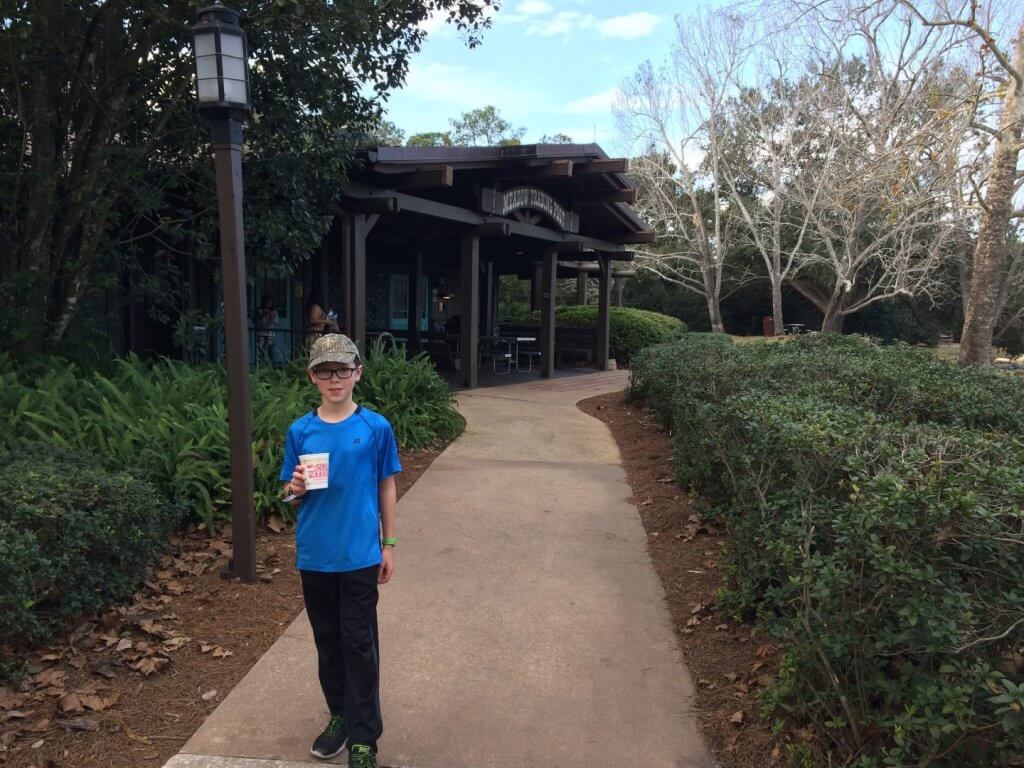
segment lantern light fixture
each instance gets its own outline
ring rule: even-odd
[[[199,9],[197,22],[192,29],[197,82],[196,93],[200,111],[209,114],[225,112],[251,112],[251,105],[249,81],[247,40],[239,22],[239,12],[221,5],[213,5]]]

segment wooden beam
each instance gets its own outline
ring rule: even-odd
[[[584,249],[582,241],[576,240],[567,240],[553,244],[553,246],[558,253],[582,253]]]
[[[522,179],[555,178],[568,178],[573,176],[574,164],[572,160],[566,159],[561,159],[538,165],[522,166],[516,166],[498,169],[495,172],[494,177],[501,180]]]
[[[366,316],[366,237],[376,220],[374,216],[358,215],[353,217],[351,258],[352,262],[351,272],[352,288],[352,316],[351,338],[359,350],[361,358],[365,356]]]
[[[540,301],[541,307],[541,358],[540,365],[542,378],[551,378],[554,373],[555,331],[555,310],[557,267],[557,251],[551,247],[544,249],[543,257]]]
[[[610,287],[611,263],[605,255],[599,255],[599,286],[597,332],[596,362],[600,370],[608,370],[609,365],[610,337]]]
[[[584,164],[577,164],[574,172],[576,176],[584,175],[605,174],[618,174],[627,173],[629,169],[629,160],[625,158],[616,158],[614,159],[594,160]]]
[[[420,351],[421,341],[420,316],[424,307],[422,306],[423,298],[420,286],[424,271],[422,250],[417,250],[410,259],[409,266],[409,295],[408,299],[409,317],[407,353],[410,358]],[[427,312],[428,322],[430,313],[428,305]]]
[[[491,221],[480,225],[475,228],[474,232],[481,237],[506,237],[510,236],[512,231],[510,222],[504,221]]]
[[[471,389],[476,388],[478,383],[477,351],[479,338],[478,325],[480,308],[479,249],[479,237],[472,233],[463,235],[461,245],[460,292],[459,300],[460,308],[460,369],[461,379],[465,387]]]
[[[352,233],[354,225],[352,216],[342,210],[339,215],[341,227],[341,274],[340,297],[342,306],[341,319],[342,333],[352,337],[352,306],[353,302],[352,285],[352,257],[353,237]],[[301,328],[304,330],[307,319],[303,313]]]
[[[382,196],[369,198],[347,198],[337,210],[353,214],[395,214],[402,210],[396,196]]]
[[[541,288],[543,277],[543,273],[542,264],[537,264],[534,267],[531,279],[531,310],[535,311],[541,309]]]
[[[406,177],[396,180],[395,188],[400,189],[427,189],[443,187],[452,187],[454,180],[454,168],[448,164],[435,168],[426,168],[418,169]]]
[[[502,218],[481,214],[472,210],[430,200],[392,190],[378,190],[360,182],[351,182],[346,189],[346,195],[351,198],[370,199],[393,197],[397,199],[400,211],[467,225],[477,225],[496,220],[505,222]],[[570,235],[545,227],[511,220],[511,234],[548,242],[559,242],[569,239],[579,240],[586,248],[607,253],[612,253],[625,250],[622,244],[608,240],[578,235]]]
[[[592,206],[616,203],[627,203],[632,204],[636,203],[639,197],[639,190],[633,188],[628,189],[592,192],[581,192],[573,196],[572,201],[573,207],[584,206]]]
[[[654,243],[657,238],[657,233],[653,231],[640,231],[625,235],[615,236],[609,239],[618,244]]]
[[[487,261],[484,270],[484,286],[482,292],[482,326],[484,330],[484,335],[488,337],[493,336],[495,310],[493,284],[494,266],[492,261]]]
[[[588,276],[585,271],[579,271],[577,274],[577,292],[576,301],[577,305],[581,305],[585,306],[587,302]]]

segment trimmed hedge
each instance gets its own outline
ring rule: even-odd
[[[109,603],[128,598],[141,582],[155,554],[166,548],[168,536],[184,516],[183,508],[167,502],[142,472],[106,468],[91,453],[71,451],[50,445],[27,444],[12,452],[0,451],[4,471],[0,476],[0,497],[4,498],[5,511],[0,527],[0,645],[18,646],[47,640],[70,619],[100,609]]]
[[[859,339],[814,337],[791,342],[734,346],[694,334],[676,344],[648,350],[633,368],[631,394],[648,402],[672,429],[676,478],[708,499],[728,532],[727,583],[721,594],[722,609],[755,618],[779,639],[786,655],[778,680],[763,700],[813,724],[827,750],[818,756],[820,764],[869,766],[1000,766],[1024,751],[1024,670],[1016,653],[1024,644],[1024,448],[1018,428],[1024,383],[1002,374],[956,368],[908,347],[879,347]]]
[[[611,307],[609,318],[609,355],[624,367],[630,366],[634,356],[641,350],[651,346],[672,342],[682,337],[687,331],[686,325],[676,318],[651,311],[624,307]],[[596,328],[598,308],[592,305],[564,305],[556,307],[555,319],[556,327]],[[511,311],[505,319],[514,322],[524,324],[540,324],[540,310],[530,312],[527,308]]]

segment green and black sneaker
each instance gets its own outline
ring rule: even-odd
[[[354,744],[350,746],[348,768],[377,768],[376,752],[371,746],[363,744]]]
[[[344,718],[339,715],[332,715],[328,724],[324,730],[315,740],[310,750],[313,756],[322,759],[328,759],[336,756],[343,751],[348,736],[348,732]]]

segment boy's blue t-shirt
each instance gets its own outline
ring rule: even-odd
[[[329,423],[320,419],[314,411],[298,419],[289,427],[285,441],[285,452],[280,478],[282,482],[290,481],[301,454],[330,453],[328,488],[308,491],[299,505],[296,535],[297,551],[296,564],[299,569],[324,572],[346,572],[381,563],[380,522],[378,482],[402,470],[392,429],[386,418],[359,405],[352,415],[338,423]]]

